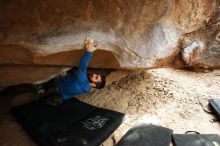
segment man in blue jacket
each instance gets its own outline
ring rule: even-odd
[[[94,46],[93,41],[93,39],[89,38],[87,38],[84,42],[84,47],[85,51],[80,61],[80,63],[78,69],[73,73],[69,75],[58,81],[56,81],[53,92],[54,93],[58,95],[55,97],[49,98],[48,101],[51,104],[55,105],[60,102],[73,98],[74,96],[81,95],[85,93],[89,93],[90,92],[92,87],[100,89],[104,87],[105,85],[105,80],[104,76],[96,74],[87,75],[87,69],[88,65],[93,53],[97,48],[97,46]]]

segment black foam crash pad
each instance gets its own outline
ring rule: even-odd
[[[217,99],[209,99],[209,104],[214,112],[215,112],[216,116],[220,119],[220,98],[215,98]]]
[[[175,134],[171,137],[173,137],[174,146],[219,146],[220,144],[220,136],[216,134]]]
[[[173,132],[171,129],[166,128],[159,126],[153,125],[143,124],[141,125],[135,126],[128,131],[117,144],[116,146],[170,146],[171,140],[171,136]]]
[[[122,122],[125,114],[101,108],[96,107],[85,103],[74,98],[63,103],[55,106],[47,104],[44,99],[41,99],[12,109],[13,114],[17,120],[23,127],[32,138],[41,145],[66,146],[83,146],[87,145],[92,146],[97,146],[101,144],[105,139],[115,131]]]

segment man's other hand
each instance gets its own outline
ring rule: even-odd
[[[84,43],[84,47],[87,51],[92,52],[96,50],[97,49],[97,45],[95,46],[94,47],[93,40],[93,39],[89,37],[85,39]]]

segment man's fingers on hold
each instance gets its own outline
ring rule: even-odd
[[[85,38],[84,43],[88,43],[88,42],[90,39],[90,37],[86,37],[86,40]]]

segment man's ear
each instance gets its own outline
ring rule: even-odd
[[[90,83],[90,86],[95,88],[96,86],[96,84],[94,83]]]

